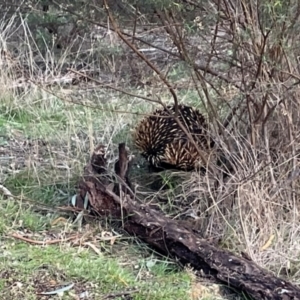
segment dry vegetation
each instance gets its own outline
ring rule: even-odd
[[[81,31],[75,31],[73,39],[57,53],[50,46],[41,48],[31,30],[28,19],[16,13],[8,20],[0,21],[1,42],[0,77],[1,98],[0,111],[0,181],[20,199],[49,204],[54,207],[65,202],[74,192],[74,185],[91,151],[98,142],[108,145],[111,166],[113,165],[118,143],[126,141],[137,158],[131,175],[138,191],[147,202],[160,199],[162,208],[175,219],[182,218],[205,237],[218,242],[220,246],[238,253],[245,252],[261,266],[298,284],[300,280],[299,267],[300,261],[299,182],[300,166],[299,156],[300,118],[299,83],[300,31],[299,24],[300,4],[296,1],[215,0],[207,2],[191,1],[157,8],[155,16],[128,4],[122,4],[128,19],[117,19],[115,10],[100,6],[96,8],[105,16],[100,23],[94,14],[82,18],[92,29],[90,34],[81,35]],[[210,169],[205,176],[197,173],[167,172],[157,175],[145,174],[144,162],[139,157],[131,143],[131,130],[139,119],[153,109],[172,102],[192,105],[200,109],[210,120],[210,133],[216,142],[216,152],[208,162]],[[220,154],[231,167],[230,175],[224,179],[221,174],[225,167],[216,164],[215,157]],[[0,224],[1,233],[19,229],[15,222],[7,223]],[[26,218],[26,228],[36,229],[35,221],[43,227],[44,221]],[[167,189],[155,189],[153,182],[159,178]],[[61,10],[79,16],[67,6],[60,6]],[[57,216],[57,212],[49,216],[48,224]],[[201,294],[198,299],[211,299]],[[142,295],[136,299],[148,299]]]

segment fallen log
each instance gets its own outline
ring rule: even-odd
[[[238,256],[231,252],[218,248],[200,237],[191,230],[182,226],[177,222],[166,217],[161,212],[146,205],[136,198],[129,181],[128,174],[130,167],[130,160],[123,142],[119,147],[119,159],[115,165],[115,173],[110,175],[106,168],[105,148],[101,145],[96,148],[89,163],[85,168],[83,177],[79,182],[76,200],[76,206],[82,209],[88,196],[89,209],[102,216],[109,216],[115,219],[122,219],[123,228],[129,233],[141,239],[160,252],[174,257],[184,264],[188,264],[205,276],[215,278],[217,281],[257,299],[279,300],[300,299],[300,289],[287,281],[277,277],[265,270],[249,259]]]

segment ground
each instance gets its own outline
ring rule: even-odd
[[[36,19],[26,21],[17,13],[10,22],[2,21],[0,45],[0,232],[0,290],[2,299],[168,299],[230,299],[229,292],[222,290],[220,285],[197,279],[192,270],[180,268],[175,261],[160,256],[138,240],[115,228],[109,220],[88,218],[85,223],[74,222],[74,214],[62,210],[76,192],[75,186],[94,147],[100,143],[107,145],[109,167],[113,166],[117,155],[118,143],[125,142],[134,153],[131,132],[139,118],[153,110],[159,100],[169,105],[174,100],[159,76],[123,44],[111,29],[97,28],[97,39],[91,43],[89,34],[74,41],[74,47],[53,51],[36,26]],[[168,51],[163,52],[144,44],[137,45],[174,88],[180,103],[191,104],[205,113],[210,112],[211,127],[224,152],[236,166],[236,172],[225,185],[217,172],[213,181],[194,172],[177,178],[164,174],[159,179],[169,188],[156,193],[149,193],[150,188],[159,189],[159,181],[140,180],[146,167],[142,160],[137,160],[130,176],[134,183],[139,178],[137,188],[145,196],[146,201],[159,200],[162,208],[169,207],[168,216],[176,219],[185,214],[196,220],[193,228],[223,248],[238,253],[243,252],[260,266],[297,285],[300,281],[299,171],[299,141],[298,72],[294,58],[299,57],[297,48],[286,45],[297,45],[298,30],[289,28],[292,38],[283,47],[277,33],[288,28],[283,20],[297,20],[289,14],[278,22],[268,37],[258,28],[256,19],[249,23],[250,30],[230,33],[226,44],[228,22],[205,29],[203,18],[190,33],[184,25],[184,35],[191,34],[191,40],[187,44],[194,62],[185,63],[166,52],[179,53],[163,27],[154,25],[152,32],[141,30],[138,37]],[[262,120],[262,111],[249,109],[248,88],[252,79],[256,87],[250,84],[251,98],[261,105],[271,94],[266,123]],[[279,71],[293,78],[284,82],[259,77],[262,65],[268,74],[275,64]],[[218,136],[219,126],[233,111],[236,116],[228,128],[228,134]],[[280,62],[267,57],[269,49],[277,48],[285,52]],[[78,70],[96,77],[96,82],[78,80]],[[206,66],[197,80],[190,66]],[[232,28],[238,28],[234,14],[227,16]],[[247,121],[255,120],[256,138],[247,134],[255,131]],[[258,47],[252,36],[258,36],[266,46]],[[247,43],[236,43],[237,39],[245,42],[249,33],[253,32]],[[211,11],[205,18],[212,24]],[[23,24],[15,27],[15,18]],[[93,29],[89,25],[87,33],[93,33]],[[181,212],[186,205],[191,210]],[[29,32],[32,24],[35,31]],[[242,294],[237,299],[246,299]],[[235,84],[241,84],[240,91]],[[42,295],[51,292],[55,295]],[[220,26],[220,35],[216,30]],[[215,182],[222,183],[216,187]]]
[[[110,164],[114,162],[118,142],[126,141],[131,147],[130,127],[135,123],[135,118],[128,118],[126,113],[113,113],[116,96],[108,93],[109,103],[99,103],[99,110],[69,104],[55,97],[43,94],[32,94],[25,97],[3,98],[0,110],[0,160],[1,168],[0,237],[0,287],[2,299],[131,299],[224,299],[219,285],[197,281],[192,270],[179,268],[176,263],[155,253],[144,244],[122,232],[118,232],[105,220],[88,219],[84,224],[73,223],[74,219],[72,214],[65,213],[56,208],[66,205],[75,192],[75,184],[89,156],[90,151],[97,143],[106,142],[110,152]],[[139,104],[141,112],[150,108],[145,105],[123,96],[119,110],[129,111],[131,106]],[[6,197],[5,189],[11,192],[13,197]],[[58,290],[63,287],[71,288],[63,293]],[[52,296],[42,294],[54,291]]]

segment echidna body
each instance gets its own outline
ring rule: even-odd
[[[144,118],[137,126],[134,135],[135,146],[141,151],[141,153],[153,167],[160,168],[171,168],[185,170],[190,170],[194,169],[202,163],[198,152],[195,146],[189,139],[174,118],[170,115],[169,111],[175,115],[175,106],[169,106],[165,109],[158,109],[150,116]],[[178,119],[189,133],[190,132],[200,149],[205,149],[209,148],[207,134],[207,124],[202,114],[197,110],[189,106],[183,105],[178,105]]]

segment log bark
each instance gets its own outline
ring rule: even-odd
[[[115,219],[122,217],[124,229],[130,234],[141,239],[160,252],[175,257],[183,264],[189,264],[196,270],[200,271],[205,276],[214,278],[219,282],[247,294],[255,299],[281,300],[300,299],[300,289],[289,282],[273,275],[245,257],[238,256],[226,250],[220,249],[209,242],[201,238],[190,229],[184,227],[176,221],[170,219],[165,216],[161,212],[146,205],[136,198],[129,181],[128,173],[130,169],[130,160],[123,142],[119,147],[119,159],[115,165],[115,174],[110,175],[106,169],[105,150],[102,144],[96,148],[89,163],[85,168],[84,175],[79,183],[76,201],[76,207],[83,208],[84,200],[88,197],[90,208],[93,212],[103,216],[110,216]]]

